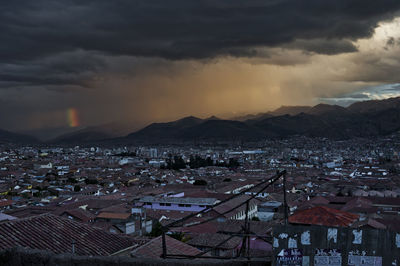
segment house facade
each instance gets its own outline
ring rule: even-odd
[[[181,211],[196,212],[201,211],[205,209],[214,205],[220,201],[214,198],[201,198],[179,197],[157,197],[147,196],[140,199],[136,204],[137,206],[141,206],[146,209],[165,210]]]

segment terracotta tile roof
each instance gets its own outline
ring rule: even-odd
[[[0,199],[0,208],[10,206],[13,204],[13,201],[11,200],[4,199]]]
[[[75,243],[76,254],[80,255],[107,256],[126,248],[135,245],[135,241],[127,237],[121,236],[103,231],[82,223],[73,221],[72,220],[49,214],[0,223],[0,249],[5,249],[18,246],[42,250],[48,250],[57,253],[71,253],[73,239]]]
[[[194,191],[185,191],[185,197],[189,197],[198,198],[196,197],[205,198],[209,197],[211,198],[215,198],[219,200],[223,200],[231,196],[231,195],[228,194],[211,192],[203,190],[196,190]]]
[[[155,238],[147,243],[137,248],[131,252],[131,256],[135,257],[150,258],[160,258],[162,255],[162,237],[160,236]],[[191,246],[166,235],[167,254],[172,254],[189,255],[193,256],[199,254],[201,251],[196,248]]]
[[[57,208],[53,206],[29,206],[27,207],[19,208],[5,211],[5,213],[19,218],[23,218],[40,215],[41,214],[49,213],[55,210]]]
[[[396,206],[400,206],[400,198],[390,198],[372,197],[365,197],[369,200],[372,201],[373,205],[381,205]]]
[[[65,210],[69,210],[78,208],[82,206],[86,206],[86,209],[89,210],[93,209],[94,210],[98,210],[115,205],[122,203],[118,200],[108,200],[96,199],[92,199],[88,199],[78,200],[70,202],[65,202],[63,203],[56,209],[55,214],[59,214],[65,211]]]
[[[244,220],[227,220],[222,222],[214,221],[198,225],[187,227],[171,228],[170,231],[175,232],[182,232],[195,235],[195,234],[216,233],[221,231],[232,232],[237,232],[241,230],[244,224]],[[277,222],[270,221],[272,222],[254,221],[249,220],[250,230],[258,235],[266,236],[269,235],[272,230],[272,226]]]
[[[131,215],[130,213],[117,213],[107,212],[103,212],[96,216],[98,217],[95,218],[111,219],[115,219],[124,220],[128,219]]]
[[[366,226],[371,227],[377,229],[387,229],[387,227],[383,224],[373,219],[369,218],[362,221],[357,221],[351,226],[357,228],[361,227],[365,227]]]
[[[80,209],[75,209],[71,210],[68,210],[64,211],[61,215],[66,214],[75,218],[83,222],[90,222],[90,221],[95,219],[96,216],[93,214],[87,211]]]
[[[225,234],[213,233],[206,233],[204,234],[200,234],[196,236],[195,236],[187,242],[187,244],[198,247],[211,247],[216,246],[222,242],[222,241],[227,240],[230,236]],[[229,240],[223,244],[218,247],[221,249],[234,249],[238,247],[240,245],[242,238],[238,237],[234,237]]]
[[[357,220],[359,216],[358,215],[330,208],[323,206],[318,206],[313,208],[296,212],[295,214],[289,217],[289,223],[302,224],[322,225],[327,226],[341,226],[345,227],[349,226]]]
[[[122,204],[112,205],[112,206],[101,209],[100,212],[105,212],[122,213],[130,213],[132,208],[132,206],[130,204],[126,203],[120,203]]]
[[[343,211],[345,211],[355,213],[375,213],[379,210],[378,209],[377,207],[373,207],[372,202],[366,198],[358,197],[355,198],[347,202],[341,209]]]
[[[313,204],[329,204],[330,201],[327,198],[319,196],[315,196],[317,197],[312,198],[309,202]]]

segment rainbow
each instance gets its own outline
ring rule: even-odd
[[[67,115],[68,125],[71,127],[78,127],[80,122],[79,119],[78,110],[75,108],[69,108],[67,111]]]

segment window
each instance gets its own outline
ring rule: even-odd
[[[199,207],[203,208],[207,207],[204,205],[199,205]]]
[[[185,207],[185,204],[178,204],[179,207]]]
[[[165,203],[159,203],[160,206],[165,206]]]
[[[153,204],[149,202],[145,202],[144,206],[145,205],[151,205]]]
[[[185,204],[185,207],[191,207],[191,204]]]
[[[165,206],[171,206],[171,203],[165,203]]]

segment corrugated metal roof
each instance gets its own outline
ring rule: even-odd
[[[289,222],[299,224],[321,225],[328,226],[340,226],[345,227],[349,226],[353,223],[358,220],[358,215],[338,210],[330,208],[323,206],[318,206],[313,208],[296,212],[295,214],[289,217]]]

